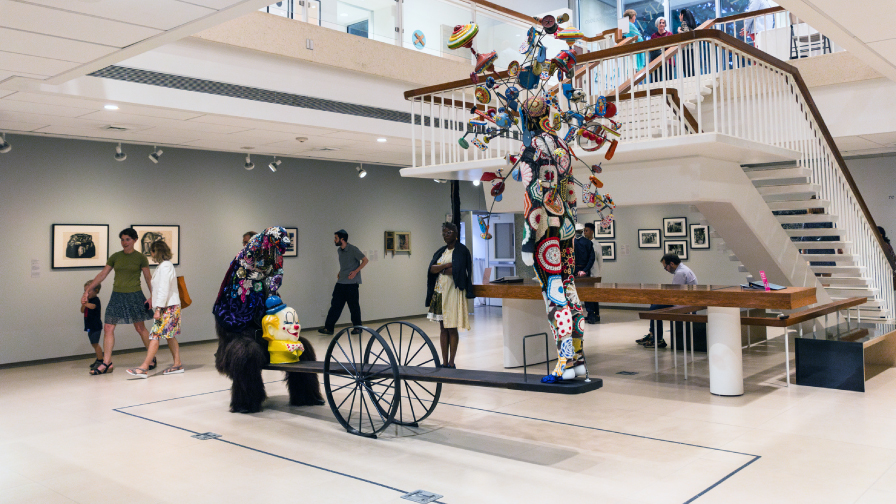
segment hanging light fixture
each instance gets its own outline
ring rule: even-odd
[[[269,169],[273,172],[276,172],[281,163],[281,160],[277,160],[275,156],[273,161],[268,165]]]
[[[366,170],[363,169],[362,164],[355,168],[358,173],[358,177],[360,178],[364,178],[367,174]]]
[[[156,165],[159,161],[160,156],[163,154],[163,151],[155,146],[154,145],[153,150],[153,152],[147,157]]]
[[[251,155],[247,154],[245,163],[244,164],[244,168],[248,171],[254,169],[255,165],[251,161],[250,156]]]
[[[115,151],[114,159],[120,162],[126,160],[127,156],[127,154],[122,151],[121,143],[120,143],[116,146]]]

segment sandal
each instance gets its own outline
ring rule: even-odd
[[[96,367],[89,372],[90,375],[97,375],[109,373],[113,372],[114,368],[113,363],[106,364],[102,362],[96,366]]]
[[[148,377],[148,371],[145,369],[137,367],[139,368],[130,368],[125,371],[130,375],[138,378],[145,379],[149,378]]]
[[[157,366],[157,361],[155,357],[154,357],[152,362],[150,366],[149,365],[148,370],[154,370]],[[136,368],[139,369],[143,369],[141,368]]]
[[[177,366],[173,366],[173,365],[167,369],[161,374],[165,375],[178,374],[184,373],[184,369],[183,365]]]
[[[103,359],[96,359],[89,367],[91,370],[94,369],[103,362]]]

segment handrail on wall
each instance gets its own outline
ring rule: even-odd
[[[797,68],[718,30],[703,29],[636,43],[620,45],[607,49],[585,54],[578,58],[577,66],[616,57],[641,53],[668,46],[686,44],[701,41],[713,41],[726,44],[791,76],[803,97],[808,108],[805,112],[811,115],[852,192],[882,250],[886,250],[885,243],[867,206],[809,91]],[[471,85],[469,78],[407,91],[403,94],[408,101],[420,96],[463,88]],[[896,271],[896,261],[891,257],[886,257],[890,265]],[[764,11],[753,11],[748,17],[764,14]],[[500,78],[506,78],[507,72],[499,72]]]

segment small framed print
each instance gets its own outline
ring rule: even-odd
[[[297,257],[298,253],[298,228],[290,227],[284,227],[287,235],[290,241],[290,245],[286,249],[283,254],[283,257]]]
[[[663,218],[663,227],[664,237],[687,237],[687,219],[684,217],[677,217],[673,218]]]
[[[661,248],[661,239],[660,237],[661,229],[638,229],[638,238],[639,248],[644,249],[657,249]]]
[[[601,220],[594,220],[595,232],[595,239],[616,239],[615,226],[615,220],[611,220],[609,227],[605,228],[601,228]]]
[[[395,252],[404,252],[411,253],[411,232],[395,232]]]
[[[150,265],[158,265],[153,259],[150,252],[150,248],[153,243],[157,241],[164,241],[170,249],[172,254],[171,262],[175,265],[179,265],[179,225],[130,225],[137,233],[138,237],[135,249],[142,252],[147,258]]]
[[[600,246],[600,253],[604,261],[616,261],[616,251],[615,242],[599,242]]]
[[[77,224],[53,224],[52,229],[52,241],[51,250],[52,258],[51,269],[100,268],[105,267],[109,254],[109,226],[105,224],[101,225]]]
[[[664,242],[664,252],[667,254],[675,254],[683,261],[688,260],[687,241],[683,240],[668,240]]]
[[[689,233],[690,249],[710,249],[710,239],[708,225],[691,224],[689,227]]]

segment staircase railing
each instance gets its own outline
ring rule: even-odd
[[[624,122],[622,144],[703,133],[717,133],[797,151],[800,165],[812,169],[811,182],[821,187],[819,198],[831,202],[830,212],[839,216],[838,227],[844,239],[851,242],[883,308],[894,314],[893,270],[896,266],[884,252],[882,237],[798,70],[792,66],[717,30],[701,30],[633,44],[628,44],[580,56],[577,63],[585,69],[585,80],[593,85],[585,89],[592,103],[602,94],[617,103],[617,119]],[[411,102],[414,166],[496,159],[518,151],[520,142],[498,137],[492,140],[485,151],[461,148],[456,140],[466,132],[475,85],[467,79],[405,92],[405,98]],[[658,66],[639,81],[636,54],[661,50]],[[619,91],[623,82],[641,82],[625,93]],[[677,56],[666,58],[667,51],[675,51]]]

